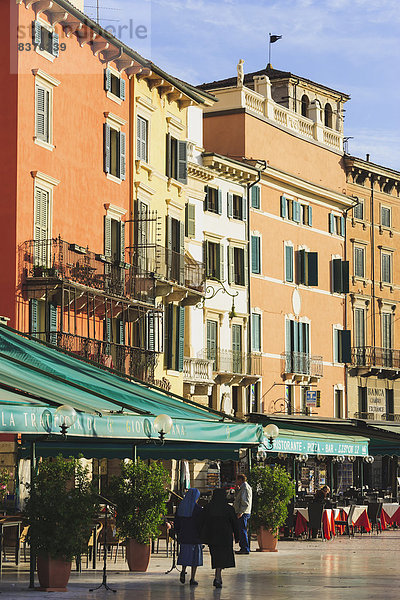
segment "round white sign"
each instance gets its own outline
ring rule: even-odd
[[[301,306],[301,298],[298,289],[294,289],[292,297],[292,305],[294,314],[297,316],[300,314]]]

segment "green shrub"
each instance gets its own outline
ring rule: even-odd
[[[159,527],[163,521],[163,517],[166,513],[166,502],[168,495],[167,489],[170,483],[170,476],[161,463],[153,463],[148,466],[143,462],[139,460],[137,462],[121,463],[121,475],[113,480],[110,490],[110,494],[117,507],[117,515],[116,524],[119,535],[124,538],[131,538],[142,544],[148,544],[151,538],[156,538],[159,534]]]
[[[271,531],[276,532],[278,528],[284,524],[288,512],[287,507],[294,495],[295,491],[295,486],[290,476],[284,468],[280,466],[256,466],[250,471],[249,482],[253,490],[253,500],[251,520],[252,528],[255,530],[262,526]]]
[[[54,459],[48,458],[39,464],[39,468],[31,484],[28,484],[29,496],[24,511],[24,515],[29,525],[29,537],[30,543],[36,554],[47,554],[54,558],[70,560],[75,556],[79,555],[86,549],[95,517],[98,513],[98,505],[96,499],[96,492],[92,483],[89,479],[88,469],[83,467],[77,458],[66,459],[59,455]]]

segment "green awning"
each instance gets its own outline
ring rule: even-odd
[[[279,429],[279,435],[274,441],[273,449],[267,451],[295,454],[321,455],[344,456],[368,456],[368,438],[352,435],[341,435],[333,433],[325,433],[283,428],[277,422]],[[264,437],[264,444],[267,445],[267,441]]]
[[[371,430],[370,445],[370,454],[376,456],[382,456],[389,455],[400,456],[400,426],[393,425],[384,423],[386,424],[372,425],[368,424],[368,429]],[[372,435],[375,429],[377,435]]]

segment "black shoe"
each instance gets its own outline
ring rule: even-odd
[[[243,550],[242,550],[235,551],[235,554],[240,555],[246,555],[250,554],[250,551]]]
[[[192,579],[190,579],[190,583],[189,581],[190,586],[197,586],[198,584],[198,582],[196,580]]]
[[[185,582],[185,577],[186,573],[185,572],[181,572],[180,574],[180,578],[179,578],[181,583],[184,584]]]

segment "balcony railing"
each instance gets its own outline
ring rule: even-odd
[[[261,376],[262,372],[262,358],[261,354],[253,353],[246,353],[224,349],[220,349],[213,351],[209,349],[204,351],[204,353],[208,360],[212,360],[213,370],[214,372],[246,375]]]
[[[396,370],[400,370],[400,350],[367,346],[361,347],[352,347],[352,365],[356,367],[377,368],[384,368]]]
[[[281,355],[283,366],[282,364],[283,373],[297,375],[307,375],[313,377],[323,377],[323,356],[313,356],[307,353],[294,351],[292,352],[286,352]]]
[[[183,365],[183,374],[184,380],[194,382],[202,383],[206,384],[212,381],[213,367],[213,361],[211,360],[200,358],[191,358],[185,357]]]
[[[38,339],[57,346],[89,361],[111,368],[124,374],[141,380],[150,383],[154,383],[154,372],[158,359],[158,355],[156,352],[137,347],[127,346],[113,342],[106,341],[89,338],[69,333],[59,332],[41,332],[34,334]]]
[[[354,418],[358,419],[367,420],[389,421],[396,422],[400,422],[400,414],[388,413],[361,412],[354,413]]]
[[[154,282],[151,274],[139,265],[135,265],[131,270],[130,264],[123,262],[115,263],[110,257],[90,251],[88,247],[84,247],[69,243],[59,237],[42,241],[32,240],[24,242],[20,248],[20,261],[22,273],[27,280],[42,278],[50,279],[57,279],[75,283],[105,292],[110,295],[125,296],[144,301],[154,301]]]

